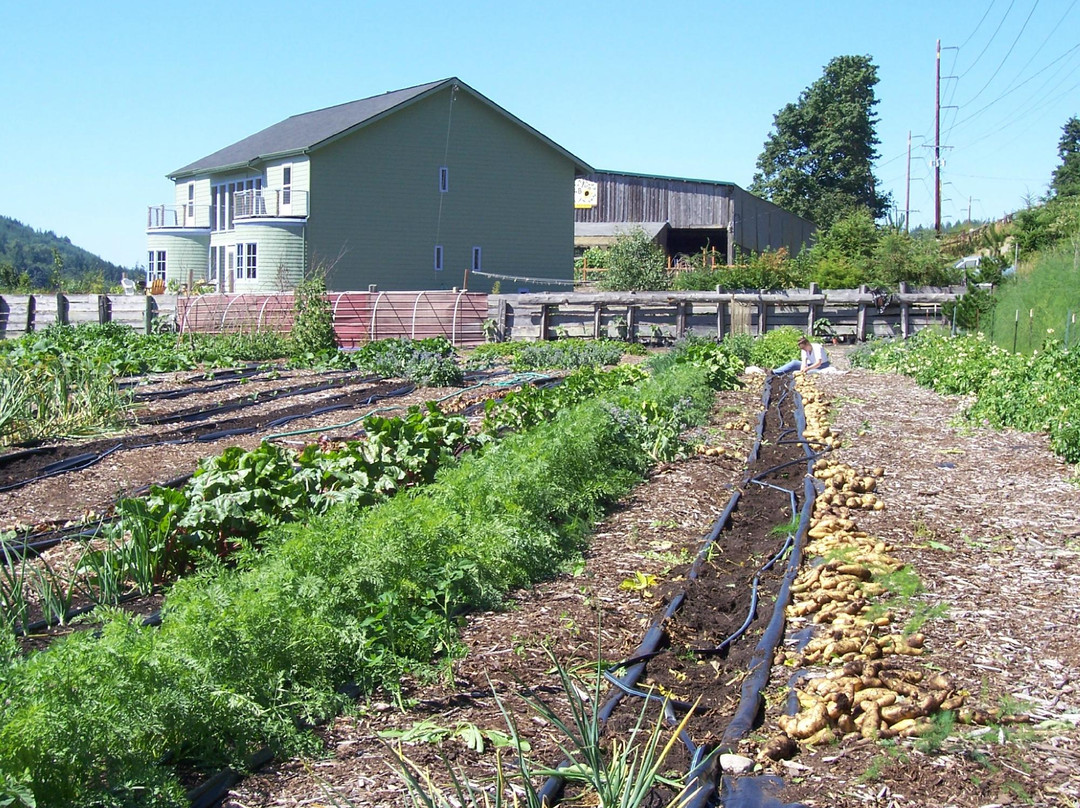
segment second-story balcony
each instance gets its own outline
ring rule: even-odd
[[[233,219],[270,218],[306,218],[308,214],[308,192],[283,188],[263,188],[258,189],[239,191],[235,193]]]
[[[148,207],[147,222],[147,230],[170,229],[211,229],[210,205],[197,205],[192,203],[183,205],[160,205]]]

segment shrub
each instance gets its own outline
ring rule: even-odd
[[[632,291],[665,290],[671,288],[672,277],[666,266],[666,258],[662,249],[650,239],[644,231],[638,228],[627,234],[620,234],[609,251],[607,257],[608,270],[597,285],[601,288],[612,291]]]

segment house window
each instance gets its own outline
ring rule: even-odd
[[[193,224],[194,216],[194,183],[188,183],[188,193],[187,216],[189,220],[189,223]]]
[[[291,191],[292,169],[292,165],[285,165],[283,168],[282,191],[282,205],[291,205]]]
[[[443,166],[439,168],[439,191],[443,193],[448,192],[448,167]]]
[[[475,245],[472,249],[472,257],[471,270],[478,271],[482,269],[481,258],[481,247]]]
[[[211,213],[210,217],[212,230],[224,230],[224,219],[225,207],[224,190],[222,186],[214,185],[211,190]]]
[[[147,271],[149,280],[164,280],[166,269],[166,251],[161,250],[157,251],[150,250],[148,254],[148,260]]]
[[[237,211],[237,199],[236,194],[245,190],[259,192],[262,187],[262,177],[219,184],[212,187],[211,196],[211,229],[223,231],[234,229],[234,215],[257,215],[260,211],[257,193],[251,194],[242,210]]]
[[[220,285],[220,281],[224,279],[226,268],[226,246],[210,246],[210,267],[208,280],[216,286]]]
[[[443,271],[443,245],[436,245],[434,249],[434,271]]]
[[[236,261],[235,268],[236,278],[257,279],[257,260],[256,243],[241,243],[236,245]]]

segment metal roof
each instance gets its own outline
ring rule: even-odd
[[[372,122],[400,107],[450,85],[463,89],[545,142],[573,162],[578,173],[592,173],[592,168],[543,135],[456,78],[450,78],[399,90],[319,110],[295,115],[168,174],[169,180],[201,173],[241,168],[260,160],[292,154],[304,153],[364,125]]]
[[[594,173],[601,175],[633,177],[633,178],[707,184],[710,185],[739,187],[736,183],[727,181],[712,180],[661,175],[622,171],[602,170],[597,169]]]

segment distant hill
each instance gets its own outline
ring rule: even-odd
[[[12,218],[0,216],[0,291],[22,291],[55,290],[56,254],[62,262],[61,285],[65,291],[103,292],[118,283],[125,268],[109,262],[71,243],[70,238],[58,236],[53,231],[39,231]]]

